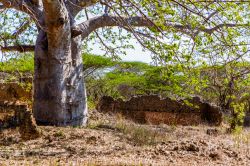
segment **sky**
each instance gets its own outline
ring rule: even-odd
[[[143,49],[141,45],[135,40],[137,39],[130,39],[130,45],[131,43],[134,47],[134,49],[126,49],[126,55],[121,55],[120,58],[124,61],[138,61],[148,63],[152,62],[152,59],[149,51],[143,51]],[[101,45],[97,44],[96,44],[89,46],[94,50],[91,53],[99,55],[103,55],[105,53],[101,51],[99,47]]]

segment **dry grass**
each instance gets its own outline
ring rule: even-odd
[[[111,124],[109,120],[103,120],[103,119],[95,121],[91,123],[89,123],[88,128],[93,129],[99,129],[104,128],[114,130],[114,131],[122,133],[126,138],[133,142],[137,145],[141,146],[146,145],[155,145],[156,143],[166,139],[167,138],[165,133],[158,131],[155,129],[147,125],[143,125],[137,124],[131,121],[126,120],[122,115],[118,114],[115,119],[117,120]]]
[[[118,131],[122,132],[123,134],[137,145],[143,146],[144,145],[154,145],[158,142],[165,139],[165,134],[161,133],[160,132],[149,127],[145,125],[139,125],[132,122],[129,123],[123,120],[119,120],[115,125],[115,128],[119,130]]]
[[[250,146],[250,132],[239,131],[241,132],[236,132],[232,134],[232,137],[235,143],[235,145],[237,148],[241,148],[240,147],[242,144],[247,146],[248,149],[250,149],[249,144]]]

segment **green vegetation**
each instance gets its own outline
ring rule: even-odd
[[[238,128],[242,126],[245,113],[249,111],[250,101],[250,83],[249,68],[250,64],[247,62],[233,62],[223,65],[210,66],[205,64],[192,68],[187,68],[182,65],[172,64],[157,66],[150,65],[142,62],[125,62],[106,57],[89,54],[83,54],[84,70],[84,75],[86,83],[88,98],[88,104],[90,108],[95,108],[95,105],[99,98],[105,95],[111,96],[114,98],[119,98],[128,99],[135,95],[156,94],[173,98],[188,97],[192,95],[197,95],[208,101],[219,105],[225,113],[230,110],[231,114],[231,118],[229,120],[232,130],[239,130]],[[25,54],[16,59],[11,59],[5,62],[1,62],[0,71],[9,72],[9,73],[18,71],[19,74],[26,73],[33,73],[34,68],[33,61],[33,56],[29,54]]]
[[[244,103],[233,103],[231,104],[232,106],[232,116],[230,120],[230,130],[232,130],[232,132],[236,132],[236,133],[241,131],[243,123],[243,122],[245,115],[245,109],[244,111],[245,106]]]
[[[101,56],[90,54],[85,53],[81,56],[83,57],[84,70],[86,70],[92,68],[103,68],[110,67],[114,66],[117,62],[112,60],[112,58]]]
[[[7,72],[29,72],[33,73],[34,71],[34,66],[33,55],[31,54],[22,54],[17,58],[9,59],[8,61],[0,62],[0,71]]]

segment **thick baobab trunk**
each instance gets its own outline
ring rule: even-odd
[[[34,102],[33,109],[35,118],[38,124],[42,124],[62,126],[69,125],[85,125],[87,118],[86,96],[82,73],[81,42],[81,36],[72,38],[71,33],[71,23],[68,12],[63,1],[54,1],[44,0],[45,20],[44,26],[47,29],[40,30],[39,33],[36,44],[35,55],[35,66],[34,89]]]
[[[68,125],[86,125],[87,115],[86,96],[82,73],[82,63],[80,42],[80,38],[71,39],[69,43],[61,48],[60,52],[54,51],[50,52],[47,50],[48,46],[46,34],[42,31],[41,31],[38,37],[36,46],[35,57],[35,66],[34,89],[34,103],[33,107],[34,113],[35,118],[38,124],[53,125],[61,126]]]
[[[82,125],[86,124],[87,116],[86,96],[82,73],[82,63],[80,41],[79,37],[74,39],[70,39],[68,43],[62,46],[59,51],[57,49],[48,51],[48,43],[46,34],[41,30],[37,40],[35,55],[35,66],[34,89],[34,103],[33,107],[34,113],[35,118],[38,124],[59,125],[59,126],[68,125]]]

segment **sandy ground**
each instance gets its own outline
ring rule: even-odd
[[[250,129],[245,129],[239,134],[227,134],[224,127],[215,128],[204,125],[194,126],[171,126],[161,125],[157,126],[147,125],[140,125],[124,120],[120,120],[109,115],[100,115],[96,116],[92,116],[89,126],[84,128],[62,127],[39,127],[42,133],[41,138],[35,140],[25,141],[21,140],[17,129],[4,130],[0,132],[0,166],[5,165],[75,165],[168,165],[193,166],[197,165],[202,166],[226,165],[245,166],[250,165]],[[152,138],[152,133],[156,135]],[[128,129],[131,124],[134,124]]]

